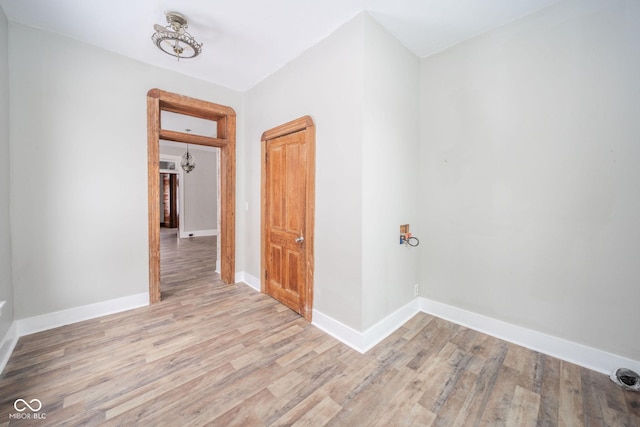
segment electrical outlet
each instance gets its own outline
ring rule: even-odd
[[[419,294],[419,284],[415,284],[414,287],[414,296],[418,296]]]

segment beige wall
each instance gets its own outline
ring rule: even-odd
[[[364,15],[364,63],[363,74],[364,92],[362,104],[363,117],[362,178],[362,280],[363,330],[373,325],[414,298],[414,286],[417,282],[418,249],[399,244],[400,224],[410,224],[412,232],[419,237],[418,204],[417,199],[418,185],[418,147],[419,59],[368,15]]]
[[[566,1],[421,61],[421,87],[420,218],[423,235],[419,272],[422,294],[431,299],[640,361],[640,345],[636,330],[640,322],[640,262],[640,119],[640,3],[633,1]]]
[[[639,3],[628,0],[567,1],[419,61],[364,13],[244,94],[153,67],[56,35],[11,23],[9,27],[10,101],[6,77],[0,80],[0,120],[8,123],[7,102],[11,110],[11,163],[10,187],[3,178],[0,192],[11,190],[10,206],[0,196],[0,233],[8,235],[8,210],[11,214],[12,251],[0,246],[0,264],[11,265],[17,319],[147,291],[146,91],[155,87],[231,106],[238,111],[237,270],[260,277],[260,136],[263,131],[303,115],[311,115],[317,126],[315,309],[361,332],[411,299],[414,280],[420,283],[421,296],[640,361],[640,343],[632,338],[638,323],[640,230],[640,120]],[[409,223],[422,244],[410,250],[396,243],[401,223]],[[6,22],[0,15],[0,76],[7,73]],[[0,148],[7,153],[8,126],[2,126]],[[11,285],[0,287],[0,298],[11,298]],[[0,318],[0,336],[9,323]]]
[[[182,191],[184,196],[184,209],[179,220],[184,222],[184,229],[186,233],[193,232],[218,230],[217,206],[218,200],[218,183],[217,150],[211,148],[207,149],[202,149],[197,146],[190,145],[189,150],[196,164],[195,169],[189,173],[182,173],[184,181],[180,186],[179,192]],[[181,157],[186,152],[186,144],[180,144],[184,147],[160,146],[160,155],[164,154]]]
[[[260,274],[260,138],[263,131],[305,115],[310,115],[316,124],[316,188],[314,308],[355,328],[361,327],[362,237],[361,221],[362,201],[362,115],[363,17],[358,17],[247,92],[245,96],[246,128],[245,172],[246,198],[249,207],[245,222],[240,226],[245,229],[246,249],[246,271],[257,278]]]
[[[263,131],[302,115],[311,115],[317,125],[315,288],[314,309],[359,331],[363,331],[412,299],[417,276],[417,249],[409,250],[399,244],[399,225],[410,222],[418,229],[417,203],[418,105],[419,60],[367,14],[363,12],[336,32],[248,92],[245,100],[247,131],[246,163],[250,171],[246,179],[250,210],[247,224],[248,272],[259,276],[259,246],[248,242],[259,242],[260,136]]]
[[[11,243],[9,193],[10,195],[9,157],[10,153],[9,134],[9,80],[8,57],[8,23],[4,13],[0,7],[0,301],[5,301],[0,318],[0,343],[7,332],[13,320],[13,293],[11,269]],[[2,349],[0,349],[0,356],[3,354]]]
[[[242,97],[240,93],[148,65],[57,35],[10,23],[11,133],[11,193],[13,276],[16,315],[18,319],[146,292],[148,286],[146,92],[153,87],[230,106],[242,115]]]

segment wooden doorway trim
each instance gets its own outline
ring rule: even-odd
[[[307,187],[305,205],[306,205],[304,239],[305,272],[304,283],[306,296],[300,314],[308,321],[312,320],[314,278],[314,238],[315,206],[315,126],[311,116],[304,116],[264,132],[261,138],[261,259],[261,292],[266,293],[267,261],[267,206],[266,193],[267,179],[266,166],[267,141],[300,131],[305,131],[306,145],[306,154],[308,162],[306,177]]]
[[[235,283],[235,191],[236,169],[236,112],[230,107],[221,105],[151,88],[147,95],[148,168],[149,287],[149,295],[150,303],[159,302],[161,298],[160,283],[160,231],[159,192],[159,139],[220,148],[220,206],[221,212],[219,233],[221,250],[221,277],[223,282],[229,284]],[[217,125],[217,137],[215,138],[163,129],[160,122],[161,110],[216,121]]]

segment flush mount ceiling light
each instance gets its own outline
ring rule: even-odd
[[[202,52],[202,43],[198,43],[189,33],[184,30],[188,27],[186,18],[178,12],[166,12],[166,17],[168,25],[164,27],[158,24],[154,25],[155,32],[152,36],[152,40],[156,46],[166,53],[179,59],[184,58],[194,58]]]

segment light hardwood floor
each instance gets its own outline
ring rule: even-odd
[[[264,425],[404,426],[497,426],[640,426],[640,393],[624,392],[605,376],[420,313],[364,356],[331,338],[274,300],[242,284],[223,286],[214,273],[215,238],[194,238],[177,244],[169,239],[163,243],[162,303],[22,337],[0,379],[0,426],[9,422],[15,399],[40,399],[46,420],[32,421],[31,425],[259,426]],[[23,421],[11,420],[12,425],[28,425]],[[178,268],[182,261],[188,265],[187,271]]]

